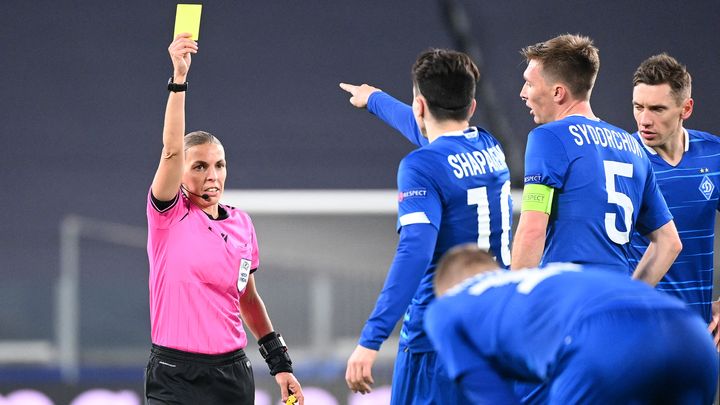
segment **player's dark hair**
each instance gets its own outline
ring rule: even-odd
[[[412,68],[412,78],[414,87],[427,101],[428,108],[433,117],[439,121],[451,120],[458,121],[464,121],[469,119],[469,114],[472,102],[480,75],[478,68],[468,55],[457,51],[442,49],[429,49],[418,56]]]
[[[639,84],[654,85],[669,84],[672,94],[678,105],[691,96],[691,76],[684,65],[680,63],[674,58],[666,53],[663,53],[653,56],[642,62],[633,75],[633,87]]]
[[[439,287],[445,289],[455,284],[484,270],[496,269],[501,268],[490,252],[480,249],[476,244],[468,243],[454,247],[444,254],[437,266],[434,276],[434,281],[436,293]]]
[[[600,66],[599,52],[589,37],[578,35],[564,34],[543,42],[528,46],[521,50],[521,54],[525,57],[526,61],[537,60],[541,65],[546,80],[553,82],[560,82],[568,86],[570,92],[577,99],[589,100]]]
[[[219,139],[210,133],[205,131],[195,131],[189,133],[184,136],[184,150],[186,151],[191,147],[211,143],[223,146]]]

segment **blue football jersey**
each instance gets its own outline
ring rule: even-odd
[[[432,283],[435,265],[448,249],[463,243],[475,243],[494,254],[498,262],[505,267],[509,266],[512,211],[509,172],[502,149],[496,139],[481,128],[472,127],[462,132],[444,134],[433,142],[412,152],[402,160],[398,172],[398,228],[415,224],[430,224],[439,231],[432,260],[425,271],[420,284],[405,315],[401,335],[401,343],[417,350],[431,350],[423,329],[423,319],[425,308],[434,298]]]
[[[628,243],[633,229],[645,235],[670,221],[672,217],[657,186],[651,165],[641,145],[628,132],[602,121],[574,115],[538,127],[529,133],[525,158],[525,184],[543,184],[555,189],[553,204],[550,215],[542,264],[553,262],[568,262],[597,265],[626,274],[630,265],[628,259]]]
[[[657,289],[679,297],[684,301],[708,323],[711,318],[711,307],[713,283],[714,251],[714,233],[716,212],[720,207],[720,140],[717,136],[704,132],[688,129],[685,135],[685,151],[681,160],[676,166],[672,166],[649,147],[644,148],[652,164],[658,185],[672,214],[682,242],[683,248],[678,257],[665,276],[657,285]],[[631,264],[635,267],[648,246],[649,241],[639,233],[634,233],[630,244]],[[635,134],[640,143],[639,134]]]
[[[544,268],[515,271],[500,270],[477,275],[456,286],[431,304],[426,315],[426,327],[429,337],[447,366],[450,377],[454,379],[475,369],[496,369],[508,380],[543,382],[557,370],[561,350],[568,342],[570,330],[588,316],[607,310],[641,308],[676,308],[683,311],[683,304],[677,299],[660,294],[644,283],[630,280],[625,274],[610,272],[594,267],[554,263]]]

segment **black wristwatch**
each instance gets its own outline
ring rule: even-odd
[[[174,77],[170,77],[168,81],[168,85],[167,87],[168,91],[175,92],[183,92],[187,91],[188,87],[188,83],[187,81],[183,83],[173,83]]]

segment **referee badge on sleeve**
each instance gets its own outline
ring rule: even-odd
[[[251,267],[251,261],[247,259],[241,259],[239,268],[239,272],[237,284],[238,292],[242,292],[247,284],[249,278]]]

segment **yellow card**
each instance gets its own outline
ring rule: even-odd
[[[177,4],[175,24],[173,38],[180,33],[186,32],[192,34],[192,39],[196,41],[199,39],[199,31],[202,7],[202,4]]]

